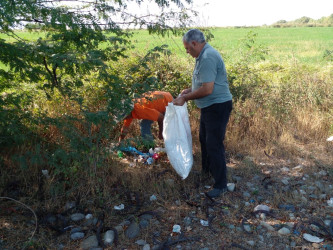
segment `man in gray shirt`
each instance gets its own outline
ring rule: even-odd
[[[208,196],[213,198],[218,197],[222,194],[227,191],[227,172],[225,156],[225,150],[223,142],[225,135],[227,125],[232,108],[232,97],[229,88],[225,66],[222,58],[218,51],[206,43],[204,35],[200,30],[192,29],[187,32],[183,37],[183,43],[187,53],[196,58],[196,62],[192,78],[192,87],[182,91],[180,97],[174,99],[173,104],[182,106],[187,100],[194,100],[196,105],[201,109],[200,126],[200,130],[199,134],[201,146],[202,160],[202,170],[204,174],[211,173],[215,181],[213,189],[206,193]]]

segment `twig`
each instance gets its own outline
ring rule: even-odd
[[[37,217],[35,213],[30,207],[23,203],[19,201],[9,197],[0,197],[0,199],[6,199],[11,200],[20,204],[21,205],[22,205],[28,209],[32,212],[35,218],[36,222],[35,229],[32,234],[30,238],[30,242],[31,241],[37,229],[38,225],[38,221]]]

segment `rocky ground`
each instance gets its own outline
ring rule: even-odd
[[[121,160],[125,171],[143,171],[148,168],[156,172],[154,181],[163,183],[162,187],[169,190],[167,194],[150,190],[127,190],[115,188],[108,201],[99,206],[97,201],[90,202],[89,198],[78,200],[63,200],[60,207],[43,211],[36,211],[37,223],[33,213],[22,204],[32,203],[28,198],[20,198],[21,203],[3,198],[0,204],[0,249],[146,249],[199,249],[203,250],[222,249],[333,249],[333,167],[323,164],[313,164],[306,160],[291,161],[276,158],[266,155],[261,160],[240,156],[230,156],[228,164],[229,192],[217,199],[211,199],[205,195],[213,180],[201,177],[197,158],[188,178],[183,181],[169,165],[165,156],[150,165],[138,162],[136,156],[126,156]]]

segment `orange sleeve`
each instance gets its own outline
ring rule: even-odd
[[[147,107],[145,105],[135,104],[134,107],[134,109],[132,113],[132,117],[138,119],[144,119],[148,120],[157,121],[160,114],[161,113],[157,110],[153,108]]]
[[[129,127],[133,120],[133,118],[128,118],[124,120],[123,127]]]

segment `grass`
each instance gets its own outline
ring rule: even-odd
[[[226,61],[232,61],[235,56],[240,45],[240,41],[245,38],[250,31],[257,34],[257,43],[267,47],[269,51],[268,60],[274,62],[284,62],[296,58],[299,62],[314,65],[321,65],[326,63],[323,58],[325,50],[332,50],[333,44],[333,27],[312,27],[280,28],[258,27],[256,28],[212,28],[211,31],[214,37],[210,44],[219,50],[225,58]],[[188,58],[183,46],[181,37],[170,36],[162,37],[155,35],[149,35],[148,31],[144,30],[133,30],[133,43],[135,46],[135,51],[140,51],[144,53],[156,46],[160,46],[163,44],[168,44],[170,50],[178,56]],[[28,40],[36,40],[40,37],[44,37],[45,33],[30,32],[32,33],[21,31],[16,34],[22,38]],[[0,38],[14,42],[14,38],[0,34]]]
[[[215,38],[209,43],[221,52],[227,61],[232,59],[240,44],[240,41],[245,38],[250,31],[257,34],[257,43],[267,47],[269,51],[269,55],[267,59],[273,62],[277,62],[286,61],[295,58],[301,62],[316,65],[324,63],[323,58],[325,50],[331,50],[333,46],[333,27],[321,27],[311,28],[307,27],[291,28],[271,28],[259,27],[257,28],[215,28],[211,30]],[[147,31],[141,30],[139,31],[134,31],[134,37],[136,49],[140,51],[145,51],[161,44],[168,44],[170,49],[179,56],[187,56],[183,48],[181,37],[174,37],[172,36],[163,38],[155,36],[149,36]]]

